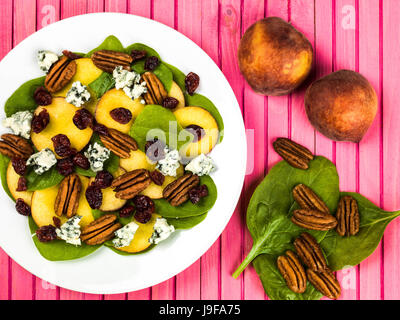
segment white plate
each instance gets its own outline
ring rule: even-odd
[[[0,226],[0,245],[7,254],[25,269],[37,276],[53,284],[76,291],[101,294],[129,292],[155,285],[166,280],[184,270],[197,260],[217,239],[227,224],[234,210],[242,188],[245,173],[246,159],[246,143],[244,127],[239,106],[231,87],[218,67],[206,53],[187,37],[164,25],[148,19],[132,15],[112,13],[100,13],[73,17],[53,24],[35,33],[16,46],[0,63],[0,105],[4,106],[6,100],[24,81],[44,75],[39,70],[36,60],[36,50],[44,49],[59,52],[65,49],[77,52],[87,52],[96,47],[109,35],[113,34],[118,37],[125,47],[138,41],[146,44],[158,51],[163,60],[181,69],[185,74],[191,71],[196,72],[201,78],[200,86],[197,91],[211,99],[219,109],[225,124],[225,136],[223,142],[213,150],[212,155],[219,169],[212,176],[218,188],[218,198],[214,207],[203,222],[192,229],[178,232],[149,252],[141,255],[121,256],[104,247],[87,257],[77,260],[61,262],[51,262],[44,259],[39,253],[32,241],[26,218],[16,213],[13,203],[4,191],[0,191],[0,197],[2,222]]]

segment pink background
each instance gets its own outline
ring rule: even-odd
[[[114,295],[94,295],[75,292],[56,287],[34,276],[15,263],[0,248],[0,299],[267,299],[257,276],[252,267],[248,268],[237,281],[230,276],[250,249],[252,241],[244,224],[247,203],[255,187],[279,158],[272,148],[271,142],[278,136],[289,137],[305,145],[317,154],[323,155],[335,162],[338,168],[342,190],[361,192],[377,204],[388,210],[400,209],[400,114],[399,110],[400,92],[398,86],[400,82],[400,1],[394,0],[189,0],[0,0],[0,59],[23,39],[49,23],[75,15],[105,11],[129,13],[151,18],[173,27],[190,38],[204,49],[221,69],[232,86],[241,107],[246,128],[254,130],[254,147],[249,146],[249,168],[242,197],[228,226],[209,251],[184,272],[159,285],[140,291]],[[306,118],[303,106],[304,88],[286,97],[263,97],[252,92],[239,73],[236,53],[241,34],[255,21],[266,16],[278,16],[289,21],[306,35],[315,48],[315,68],[308,81],[342,68],[358,71],[368,78],[375,88],[379,99],[379,110],[374,123],[360,144],[332,142],[313,130]],[[338,276],[343,288],[342,299],[400,299],[400,274],[397,270],[400,258],[397,244],[400,240],[400,221],[394,221],[389,226],[380,245],[373,255],[359,266],[339,272]]]

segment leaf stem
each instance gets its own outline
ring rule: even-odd
[[[232,275],[233,277],[233,278],[237,279],[244,270],[259,254],[258,250],[259,244],[258,246],[257,244],[253,246],[251,250],[241,264]]]

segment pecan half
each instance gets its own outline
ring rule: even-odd
[[[337,210],[336,216],[338,223],[336,229],[337,233],[341,236],[352,236],[357,234],[359,230],[360,223],[360,219],[359,214],[357,201],[350,196],[344,196],[340,199]]]
[[[149,186],[151,182],[150,178],[149,173],[146,169],[137,169],[126,173],[114,179],[111,186],[114,190],[116,192],[115,197],[126,200],[131,199],[137,195]]]
[[[169,184],[164,188],[163,193],[163,197],[169,201],[172,206],[178,206],[185,202],[189,199],[189,191],[200,183],[200,180],[198,176],[191,173],[186,173],[186,174]]]
[[[59,60],[59,61],[54,64],[47,75],[45,79],[45,86],[48,91],[52,93],[56,92],[60,90],[68,84],[76,72],[77,66],[75,61],[70,59],[63,55]]]
[[[314,230],[325,231],[335,228],[337,226],[337,222],[336,217],[328,213],[316,210],[310,209],[300,209],[298,210],[294,210],[291,220],[293,223],[303,228]]]
[[[32,147],[27,140],[19,136],[12,134],[3,134],[0,138],[4,140],[0,142],[0,153],[10,158],[18,158],[26,160],[32,155],[34,151]]]
[[[113,214],[106,214],[95,220],[86,226],[82,228],[81,235],[81,240],[85,242],[86,244],[91,245],[97,245],[103,243],[108,240],[112,239],[114,236],[114,232],[123,226],[117,221],[117,216]]]
[[[307,233],[302,233],[299,237],[295,239],[294,244],[297,253],[300,258],[305,265],[309,268],[314,271],[321,272],[327,269],[327,263],[321,248],[317,242],[314,237]]]
[[[287,255],[279,256],[277,260],[277,265],[278,269],[284,278],[289,289],[296,293],[304,293],[306,289],[306,284],[307,280],[305,271],[303,267],[297,257],[292,251],[289,250],[284,253]]]
[[[147,93],[143,94],[144,99],[146,102],[146,104],[151,104],[162,105],[164,100],[167,96],[167,93],[162,83],[154,73],[150,72],[146,72],[142,75],[142,79],[146,82],[147,89]]]
[[[104,71],[112,74],[114,70],[117,66],[121,66],[125,69],[130,71],[132,62],[133,62],[133,58],[128,54],[120,52],[107,50],[100,50],[92,54],[91,58],[94,64],[100,69]]]
[[[60,216],[64,214],[69,218],[75,215],[78,207],[81,190],[81,182],[79,177],[75,174],[71,174],[63,179],[60,184],[58,192],[55,201],[54,209],[56,214]]]
[[[339,299],[341,292],[341,288],[339,283],[335,276],[331,270],[326,270],[322,272],[316,272],[310,269],[307,269],[307,277],[311,284],[319,291],[325,296],[331,299]]]
[[[109,135],[107,136],[101,135],[100,138],[105,147],[112,151],[114,153],[121,158],[125,159],[130,157],[130,150],[134,151],[138,149],[138,146],[136,142],[132,137],[117,130],[109,128]]]
[[[329,209],[328,208],[324,202],[314,193],[312,189],[307,186],[303,184],[299,184],[292,190],[294,200],[299,204],[302,209],[310,209],[317,210],[323,212],[330,213]]]
[[[273,142],[273,146],[275,151],[287,162],[292,166],[296,168],[303,169],[303,170],[308,169],[309,161],[313,160],[314,157],[310,150],[296,143],[289,139],[285,138],[279,138]]]

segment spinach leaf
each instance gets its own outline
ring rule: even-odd
[[[7,170],[10,160],[10,159],[2,154],[0,154],[0,171],[1,183],[3,188],[9,197],[14,201],[15,201],[9,189],[7,181]]]
[[[59,184],[64,178],[64,176],[59,173],[58,172],[55,166],[52,167],[52,168],[40,175],[36,174],[33,169],[30,170],[26,176],[27,181],[28,191],[32,191],[45,189]]]
[[[207,213],[205,213],[200,215],[191,217],[183,218],[167,218],[168,224],[172,225],[177,229],[188,229],[192,228],[203,221],[207,216]]]
[[[177,121],[173,113],[165,108],[157,105],[147,105],[137,117],[130,130],[130,135],[135,139],[138,144],[140,149],[144,152],[144,147],[147,141],[151,140],[156,137],[166,143],[171,149],[178,149],[188,141],[178,141],[179,134],[183,129]]]
[[[163,62],[170,70],[171,71],[173,76],[173,80],[176,82],[183,92],[185,92],[186,91],[185,82],[186,75],[181,71],[177,68],[165,62]]]
[[[284,161],[279,162],[271,169],[269,173],[256,189],[250,201],[247,212],[247,225],[253,239],[253,247],[246,258],[232,276],[237,278],[250,262],[259,255],[265,253],[272,255],[278,255],[283,253],[287,249],[289,244],[304,230],[298,226],[292,223],[290,219],[291,213],[297,206],[292,195],[292,190],[297,184],[302,183],[310,187],[326,204],[331,212],[335,212],[336,207],[339,199],[339,181],[337,171],[335,165],[324,157],[319,156],[310,162],[310,166],[308,170],[303,170],[294,168]],[[327,232],[315,231],[310,232],[320,242],[325,236]]]
[[[265,291],[271,300],[317,300],[321,298],[322,294],[315,289],[310,283],[307,283],[307,289],[303,294],[295,293],[288,288],[284,279],[277,268],[276,263],[277,257],[280,255],[262,254],[254,259],[253,264],[255,269],[259,276]]]
[[[330,268],[336,271],[345,268],[357,265],[374,252],[379,243],[388,224],[394,219],[400,215],[400,211],[390,212],[382,210],[360,194],[356,193],[341,193],[341,196],[347,195],[351,196],[357,200],[360,217],[360,230],[355,236],[347,237],[342,237],[337,234],[335,230],[330,231],[321,243],[321,245],[327,257]]]
[[[46,259],[52,261],[59,261],[72,260],[84,257],[92,253],[101,247],[100,245],[96,246],[89,246],[84,243],[80,246],[76,246],[69,244],[62,240],[55,240],[47,243],[41,242],[37,239],[36,234],[32,238],[36,247],[41,255]],[[32,217],[29,217],[29,229],[33,235],[38,227],[35,223]]]
[[[213,116],[217,123],[220,133],[220,143],[223,139],[224,131],[224,123],[222,117],[219,112],[216,106],[206,97],[200,94],[194,93],[196,94],[191,95],[185,94],[186,105],[191,106],[197,106],[201,107],[206,110]]]
[[[217,189],[215,184],[210,176],[200,176],[200,184],[205,184],[208,188],[209,195],[201,199],[199,203],[194,204],[188,201],[181,205],[177,207],[171,206],[167,200],[163,199],[154,200],[155,206],[155,211],[159,214],[165,218],[179,218],[179,219],[198,216],[204,214],[210,210],[214,205],[216,201],[217,197]]]
[[[37,88],[44,85],[45,76],[44,77],[36,78],[28,81],[21,85],[8,99],[5,104],[4,109],[7,117],[9,117],[13,114],[20,111],[33,111],[37,108],[37,104],[33,98],[33,94]]]
[[[102,50],[109,50],[121,52],[124,52],[125,50],[118,38],[112,35],[110,35],[96,48],[92,50],[84,56],[87,57],[91,57],[92,54],[97,51]]]
[[[144,44],[140,43],[134,43],[126,48],[125,51],[126,53],[131,54],[131,51],[134,50],[145,50],[147,53],[147,57],[154,56],[156,56],[160,61],[161,59],[161,58],[159,54],[152,48]]]
[[[88,85],[88,86],[95,95],[97,99],[101,98],[106,92],[115,86],[115,81],[112,75],[106,72],[103,72],[99,77]]]

